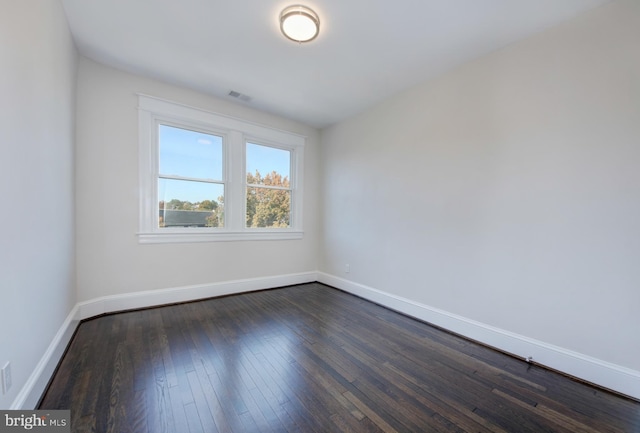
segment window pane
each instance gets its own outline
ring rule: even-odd
[[[167,179],[158,179],[159,227],[224,227],[224,185],[220,184]]]
[[[254,228],[283,228],[290,227],[290,213],[291,191],[257,187],[247,187],[246,218],[246,226]]]
[[[223,164],[222,137],[160,124],[159,129],[159,174],[216,180],[223,180]]]
[[[251,143],[247,143],[246,150],[246,161],[247,183],[289,187],[290,177],[291,153],[289,150],[284,150]]]

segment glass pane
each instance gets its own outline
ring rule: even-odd
[[[222,137],[160,124],[159,129],[159,174],[215,180],[223,180],[223,164]]]
[[[246,160],[247,184],[257,184],[289,187],[290,179],[291,151],[250,143],[247,143],[246,150]]]
[[[257,187],[247,187],[246,218],[246,226],[254,228],[283,228],[290,227],[290,214],[291,192],[286,190],[282,190]]]
[[[219,184],[167,179],[158,179],[159,227],[224,227],[224,185]]]

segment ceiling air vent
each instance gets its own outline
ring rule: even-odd
[[[231,90],[228,95],[232,97],[240,100],[244,102],[250,102],[252,98],[249,96],[233,90]]]

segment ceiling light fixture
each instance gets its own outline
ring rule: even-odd
[[[280,27],[283,34],[289,39],[299,43],[308,42],[316,38],[319,32],[320,21],[318,16],[314,11],[307,7],[300,5],[293,5],[284,9],[280,15]]]

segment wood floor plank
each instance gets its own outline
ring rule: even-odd
[[[147,362],[149,366],[148,375],[144,390],[148,417],[147,423],[149,432],[167,433],[175,431],[175,427],[169,394],[169,383],[167,378],[162,355],[162,350],[163,344],[160,343],[163,339],[161,335],[162,323],[160,314],[158,310],[150,310],[146,318],[149,325],[146,333],[143,333],[143,355],[140,362]],[[153,349],[158,347],[158,351]]]
[[[175,428],[174,432],[190,432],[189,424],[186,413],[179,387],[176,384],[176,386],[168,388],[169,392],[169,399],[173,423],[173,425]]]
[[[577,433],[598,433],[599,431],[574,419],[566,416],[543,405],[536,405],[529,404],[520,400],[515,397],[496,389],[495,388],[492,392],[522,407],[531,412],[538,413],[542,416],[561,427],[568,429],[570,431]]]
[[[640,431],[640,403],[527,363],[327,286],[314,283],[150,309],[109,315],[81,322],[39,406],[43,409],[71,409],[72,432],[190,433],[201,432],[243,433],[248,432],[414,432],[537,433],[544,432],[625,433]]]
[[[210,401],[205,396],[200,380],[196,371],[191,371],[186,373],[193,396],[194,403],[197,411],[199,421],[204,432],[209,432],[216,433],[219,431],[210,407]]]
[[[387,433],[395,433],[398,431],[393,427],[378,414],[349,391],[344,392],[344,397],[352,403],[361,413],[368,418],[383,431]]]

